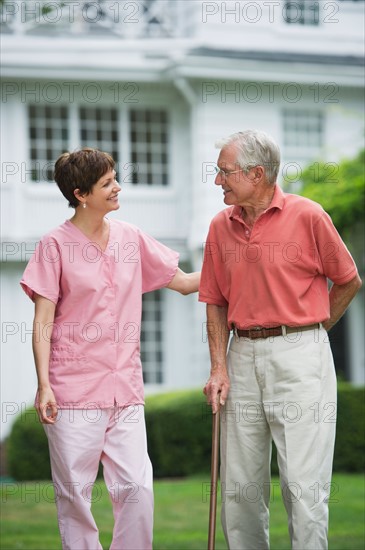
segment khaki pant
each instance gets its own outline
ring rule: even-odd
[[[269,502],[282,494],[288,517],[289,532],[293,550],[319,550],[327,548],[328,516],[328,501],[331,491],[331,479],[336,417],[336,380],[332,355],[326,330],[322,329],[263,339],[232,338],[228,354],[228,368],[231,385],[229,396],[221,416],[221,466],[222,522],[229,550],[260,550],[269,548]],[[273,438],[277,448],[280,473],[280,489],[270,482],[271,442]]]

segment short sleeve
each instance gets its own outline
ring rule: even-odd
[[[142,232],[139,232],[140,253],[142,272],[142,294],[165,287],[170,283],[177,271],[179,258],[179,254],[175,251],[167,247],[150,236]]]
[[[211,226],[205,245],[203,263],[201,275],[201,280],[199,290],[199,301],[202,302],[213,305],[224,306],[228,303],[221,291],[216,274],[216,267],[214,260],[216,256],[217,243],[213,236],[213,231]],[[222,269],[220,269],[221,273]]]
[[[61,255],[60,249],[56,241],[51,237],[44,237],[38,245],[23,274],[20,284],[27,295],[33,302],[35,293],[44,297],[57,304],[60,296]]]
[[[357,267],[349,251],[337,231],[329,215],[325,211],[315,226],[315,235],[322,273],[335,284],[345,284],[355,277],[357,273]]]

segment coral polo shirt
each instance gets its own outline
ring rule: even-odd
[[[228,306],[228,325],[246,329],[260,326],[271,327],[280,325],[301,326],[327,320],[330,315],[329,297],[327,279],[337,284],[344,284],[356,276],[357,268],[349,252],[335,228],[329,216],[320,205],[308,199],[292,194],[284,193],[277,184],[271,205],[258,217],[251,231],[242,218],[242,208],[238,206],[230,207],[220,212],[212,221],[206,243],[199,296],[199,301],[220,306]]]
[[[109,241],[104,253],[68,220],[42,239],[26,268],[20,284],[33,301],[35,292],[56,304],[54,323],[45,329],[43,337],[51,339],[51,353],[49,367],[49,379],[59,408],[107,408],[115,405],[124,406],[144,403],[142,371],[140,356],[140,337],[142,302],[142,294],[166,286],[176,273],[178,265],[178,253],[168,248],[130,224],[110,219]]]

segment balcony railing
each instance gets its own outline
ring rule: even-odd
[[[53,1],[45,0],[4,0],[1,4],[1,9],[0,29],[2,34],[43,35],[78,35],[129,38],[184,38],[193,35],[194,2],[190,0],[104,0],[93,1],[79,0]]]

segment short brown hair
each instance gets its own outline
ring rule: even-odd
[[[108,153],[100,151],[96,149],[86,147],[71,153],[65,152],[59,157],[55,164],[54,178],[58,186],[62,193],[69,202],[69,206],[75,208],[79,205],[80,201],[75,197],[74,193],[75,189],[79,189],[81,194],[89,194],[97,181],[109,171],[114,169],[115,165],[115,161]]]

